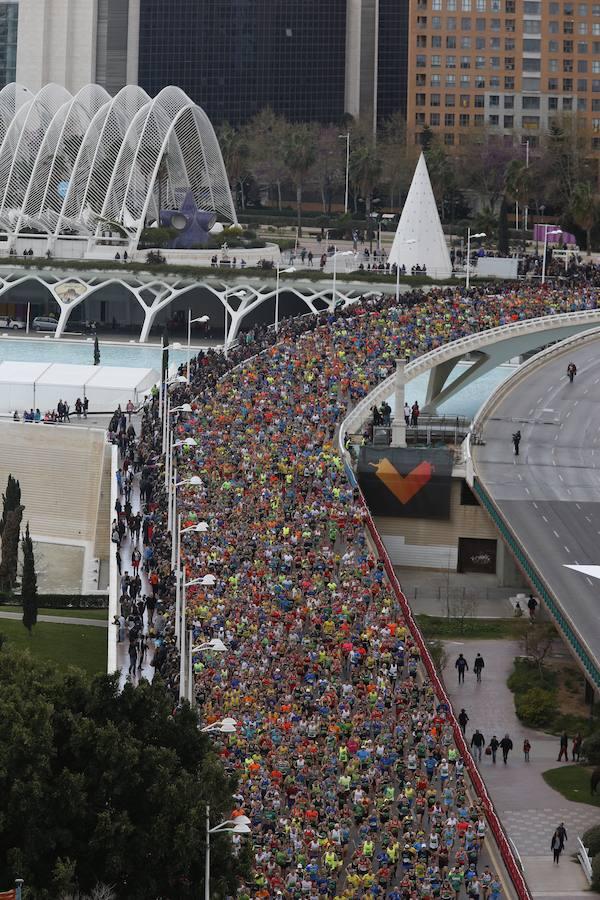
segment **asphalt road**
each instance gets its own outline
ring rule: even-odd
[[[476,470],[483,485],[496,503],[529,557],[552,591],[583,644],[600,667],[600,580],[563,567],[567,564],[600,565],[600,343],[599,339],[562,353],[558,353],[505,394],[486,420],[483,433],[485,445],[474,448]],[[520,456],[514,456],[511,437],[518,428],[521,432]],[[570,360],[576,363],[577,374],[572,385],[565,373]]]

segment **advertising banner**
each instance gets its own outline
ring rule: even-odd
[[[443,519],[449,519],[450,513],[452,454],[447,448],[385,448],[361,447],[357,473],[359,483],[372,514],[378,516]]]

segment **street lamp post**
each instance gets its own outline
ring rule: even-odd
[[[348,132],[345,134],[337,136],[346,141],[346,159],[345,182],[345,214],[348,214],[349,191],[349,171],[350,149],[350,133]]]
[[[472,238],[482,238],[486,237],[486,233],[481,232],[475,234],[471,234],[471,230],[469,226],[468,230],[467,251],[466,276],[466,289],[468,290],[470,286],[470,263],[471,241]]]
[[[543,258],[542,265],[542,276],[541,281],[542,285],[545,284],[546,270],[547,240],[549,235],[555,235],[563,233],[561,229],[556,229],[552,224],[544,224],[544,229]]]
[[[211,828],[210,823],[210,807],[208,803],[206,806],[206,840],[205,863],[205,887],[204,896],[205,900],[210,900],[210,847],[211,835],[226,832],[237,834],[248,834],[252,832],[250,827],[251,820],[243,815],[237,816],[231,820],[227,820],[220,824]]]
[[[192,318],[191,309],[188,309],[188,324],[187,357],[187,378],[189,383],[190,376],[191,354],[191,327],[192,323],[205,323],[209,321],[209,315],[204,315],[196,318]]]
[[[399,297],[400,275],[400,261],[399,258],[396,262],[396,303],[400,302],[399,301]],[[416,239],[410,239],[403,242],[403,245],[410,245],[416,243]]]
[[[226,652],[228,647],[218,638],[213,638],[207,643],[193,647],[193,632],[190,628],[188,636],[189,641],[188,650],[188,665],[187,688],[185,696],[192,705],[193,693],[193,654],[206,651],[219,652]],[[235,727],[231,728],[228,726],[220,730],[223,733],[234,733]],[[204,584],[207,576],[199,581]],[[216,731],[218,729],[215,728],[210,730]]]
[[[295,272],[297,270],[292,265],[282,270],[278,262],[276,269],[276,286],[275,309],[275,324],[274,322],[275,333],[278,333],[279,325],[279,310],[280,288],[280,273],[282,272],[286,274]]]

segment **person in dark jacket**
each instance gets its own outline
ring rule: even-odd
[[[507,764],[508,753],[513,749],[513,743],[508,734],[505,734],[504,738],[499,742],[499,745],[502,750],[504,764]]]
[[[462,653],[460,653],[455,663],[455,667],[458,671],[458,683],[464,683],[464,679],[465,671],[469,669],[468,664]]]
[[[481,732],[477,729],[472,736],[470,744],[472,751],[474,747],[474,751],[473,755],[478,760],[476,761],[481,762],[482,752],[485,745],[485,739]]]
[[[480,653],[477,653],[476,658],[473,665],[473,670],[476,675],[477,681],[481,683],[481,674],[483,669],[485,665],[484,661]]]
[[[462,730],[463,735],[465,734],[466,726],[469,720],[469,718],[464,708],[462,708],[457,718]]]
[[[496,763],[496,759],[497,751],[499,746],[499,742],[496,736],[493,735],[489,745],[491,751],[492,761],[494,765]]]

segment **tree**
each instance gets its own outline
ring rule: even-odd
[[[0,746],[3,801],[0,822],[0,884],[11,884],[15,877],[22,877],[37,900],[54,900],[62,894],[90,893],[101,882],[112,887],[117,900],[147,900],[163,896],[189,900],[203,895],[206,803],[210,803],[215,823],[231,817],[235,782],[226,776],[211,748],[209,737],[199,731],[196,713],[186,704],[174,713],[173,704],[160,678],[119,691],[117,676],[98,676],[93,680],[75,668],[63,674],[56,667],[5,647],[0,654]],[[235,894],[239,876],[247,874],[249,846],[235,858],[229,836],[223,835],[212,839],[211,897],[216,899]]]
[[[371,215],[374,190],[382,172],[382,160],[372,133],[366,124],[359,122],[352,133],[351,140],[350,167],[350,177],[355,190],[355,197],[360,196],[364,199],[367,227],[369,238],[372,233],[372,220]]]
[[[466,190],[471,190],[478,196],[483,206],[489,208],[492,214],[496,215],[498,204],[505,192],[506,182],[506,173],[509,162],[515,157],[515,149],[497,141],[494,135],[483,135],[474,135],[471,141],[462,147],[460,157],[461,186]]]
[[[406,122],[404,116],[400,113],[396,113],[387,120],[382,126],[378,143],[380,153],[382,161],[382,176],[389,189],[389,206],[400,205],[400,197],[408,190],[416,162],[414,148],[407,149],[406,136]]]
[[[330,215],[334,193],[339,188],[344,185],[345,177],[345,144],[339,138],[339,128],[331,126],[324,126],[319,129],[317,136],[317,163],[314,168],[315,177],[320,189],[322,202],[322,212]]]
[[[2,517],[0,520],[0,536],[4,529],[6,519],[6,515],[8,511],[15,508],[20,505],[21,497],[21,493],[19,481],[9,474],[6,489],[6,493],[2,495],[3,507]]]
[[[576,224],[586,232],[586,252],[588,256],[591,255],[591,232],[598,219],[599,204],[597,195],[589,181],[575,183],[570,202],[570,214]]]
[[[504,196],[501,203],[498,224],[498,250],[501,257],[508,257],[510,253],[509,234],[506,200]]]
[[[531,186],[531,171],[524,160],[514,159],[509,162],[506,170],[505,195],[502,202],[505,202],[507,195],[515,204],[518,203],[522,207],[521,218],[523,248],[525,249],[526,243],[524,207],[528,204]]]
[[[35,563],[33,547],[29,529],[29,523],[27,523],[25,535],[22,541],[23,555],[23,564],[21,584],[21,598],[23,610],[23,616],[22,620],[24,625],[31,635],[32,627],[37,623],[38,605],[37,578],[35,567]]]
[[[96,366],[100,364],[100,351],[98,337],[96,333],[94,340],[94,365]]]
[[[284,160],[284,147],[287,124],[285,118],[277,115],[270,108],[266,108],[251,119],[246,125],[244,130],[248,152],[248,162],[250,171],[261,189],[266,190],[267,196],[272,185],[276,185],[277,193],[278,210],[282,208],[281,195],[281,184],[287,176],[287,172]]]
[[[556,631],[554,627],[551,623],[541,623],[526,629],[523,634],[522,643],[524,655],[528,657],[537,667],[540,674],[543,674],[543,664],[552,647],[553,643],[556,638]]]
[[[225,121],[218,130],[217,134],[224,163],[234,195],[238,197],[241,209],[245,209],[245,185],[249,170],[249,149],[245,133],[237,130]]]
[[[21,524],[24,506],[20,505],[7,511],[1,538],[0,586],[3,590],[8,591],[12,590],[16,582],[17,574],[18,552]]]
[[[314,125],[305,123],[293,124],[287,126],[284,141],[284,161],[288,175],[294,184],[296,189],[297,221],[299,234],[301,234],[301,209],[303,188],[309,174],[317,159],[317,144],[316,129]]]

